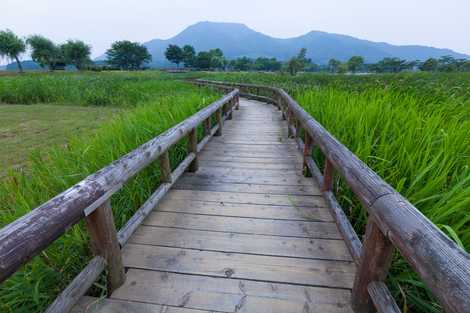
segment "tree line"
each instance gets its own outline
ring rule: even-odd
[[[63,69],[68,65],[73,65],[78,70],[92,70],[102,67],[97,67],[90,57],[91,53],[91,46],[80,40],[69,40],[64,43],[60,44],[55,43],[51,40],[41,35],[32,35],[24,39],[19,37],[10,30],[0,31],[0,57],[5,57],[16,61],[19,72],[23,72],[20,55],[25,52],[28,47],[31,51],[31,59],[42,67],[53,71],[59,69]],[[123,41],[117,41],[112,44],[111,48],[106,51],[106,69],[114,69],[135,70],[140,69],[147,63],[151,61],[152,57],[145,46],[139,43],[125,40]]]

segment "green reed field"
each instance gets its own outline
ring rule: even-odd
[[[59,111],[65,108],[76,110],[78,106],[107,106],[115,110],[112,116],[102,120],[99,125],[94,124],[95,132],[80,132],[67,138],[67,142],[47,147],[43,145],[32,153],[24,171],[10,170],[7,176],[0,179],[0,227],[9,223],[96,171],[193,114],[221,96],[212,91],[194,87],[182,81],[175,80],[173,76],[155,72],[133,73],[78,73],[30,74],[0,78],[0,102],[6,105],[29,104],[33,113],[37,105],[56,106]],[[56,296],[86,264],[92,258],[88,246],[88,236],[82,223],[74,227],[47,249],[0,286],[0,312],[42,312]],[[121,227],[159,184],[159,165],[152,165],[134,178],[118,193],[111,199],[117,228]],[[172,166],[176,166],[187,154],[183,143],[170,150]],[[105,281],[95,284],[93,292],[97,295],[104,293]]]
[[[248,73],[206,74],[209,79],[280,86],[289,92],[307,111],[362,160],[410,201],[458,244],[470,252],[470,74],[410,74],[350,76],[346,75],[305,74],[294,77],[278,74]],[[402,259],[397,255],[394,262],[389,283],[396,298],[400,300],[404,312],[442,312],[441,308],[436,304],[429,292]],[[364,210],[344,183],[336,184],[336,194],[358,233],[363,234],[367,218]],[[316,154],[317,161],[323,162]]]

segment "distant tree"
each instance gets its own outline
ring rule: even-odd
[[[306,64],[311,63],[311,60],[306,58],[307,49],[306,48],[302,48],[299,52],[297,56],[291,58],[287,63],[287,68],[288,72],[292,75],[296,75],[297,73],[298,72],[304,70]]]
[[[348,69],[353,73],[355,73],[363,68],[364,64],[364,60],[363,57],[359,56],[352,56],[348,61]]]
[[[183,45],[182,52],[183,56],[182,60],[185,66],[186,67],[190,67],[194,66],[196,54],[194,47],[190,45],[185,45],[184,47]]]
[[[34,61],[39,64],[43,67],[48,67],[50,71],[54,70],[59,66],[64,64],[64,58],[60,47],[50,40],[40,35],[32,35],[27,40],[27,44],[31,47],[32,51],[31,56]]]
[[[439,64],[439,71],[447,72],[451,72],[458,71],[459,67],[459,61],[452,57],[447,55],[448,56],[443,56],[438,60]]]
[[[91,63],[90,57],[91,51],[91,47],[82,41],[78,40],[74,41],[69,39],[65,44],[61,45],[61,49],[66,63],[74,65],[78,70],[82,70],[87,64]]]
[[[198,69],[205,70],[209,70],[211,67],[211,55],[209,52],[205,51],[202,51],[198,53],[196,58],[195,65]]]
[[[439,66],[439,62],[437,59],[433,58],[429,58],[419,66],[419,69],[423,71],[437,71]]]
[[[218,48],[214,49],[208,50],[211,57],[210,66],[211,69],[218,69],[222,68],[226,65],[226,61],[223,54],[222,50]]]
[[[202,70],[211,70],[218,69],[226,67],[228,63],[223,54],[222,50],[217,48],[218,49],[212,49],[208,51],[200,51],[197,55],[195,59],[195,67]]]
[[[271,58],[259,57],[254,61],[253,67],[255,70],[264,71],[278,71],[282,68],[282,63],[275,58]]]
[[[120,69],[129,70],[136,70],[141,68],[143,64],[151,61],[152,57],[145,46],[136,42],[126,41],[118,41],[113,43],[110,49],[108,49],[106,53],[107,59],[107,63],[112,66],[116,67]]]
[[[328,65],[328,70],[332,73],[338,73],[341,65],[341,62],[338,60],[333,58],[329,60]]]
[[[167,48],[165,52],[165,56],[170,62],[175,63],[179,68],[179,64],[183,61],[184,55],[183,56],[183,51],[179,46],[170,44]]]
[[[26,45],[23,39],[20,38],[8,29],[4,31],[0,31],[0,57],[5,57],[12,60],[14,59],[17,64],[19,72],[23,72],[23,68],[19,59],[20,54],[25,52],[26,48]]]
[[[231,65],[232,66],[234,70],[241,71],[248,71],[252,69],[254,64],[253,65],[253,60],[245,56],[244,57],[238,58],[234,60],[232,60]]]

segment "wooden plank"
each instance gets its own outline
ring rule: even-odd
[[[267,256],[246,254],[228,253],[146,245],[134,244],[127,244],[123,249],[123,259],[126,267],[163,271],[178,273],[255,280],[284,283],[292,283],[313,286],[319,286],[339,288],[351,288],[355,272],[355,266],[352,262]]]
[[[224,203],[235,203],[258,204],[281,206],[296,207],[300,206],[307,207],[322,207],[327,208],[323,198],[318,196],[281,195],[271,194],[254,194],[250,193],[228,192],[198,191],[200,190],[170,190],[165,198],[169,201],[178,199],[195,200]]]
[[[135,302],[103,298],[83,297],[80,300],[70,313],[212,313],[207,311],[163,305]]]
[[[209,161],[213,160],[214,161],[218,161],[240,163],[273,164],[286,164],[284,163],[293,164],[297,164],[301,162],[301,158],[298,156],[288,156],[283,158],[281,157],[271,157],[273,158],[265,157],[229,156],[221,154],[200,153],[200,160]]]
[[[267,152],[242,151],[232,151],[224,150],[220,151],[216,150],[206,150],[204,149],[201,153],[201,157],[213,156],[220,157],[231,157],[252,158],[256,158],[277,159],[284,160],[286,159],[299,158],[299,155],[294,153],[282,154]]]
[[[201,160],[200,165],[202,167],[211,168],[215,167],[231,169],[244,169],[267,170],[273,170],[278,171],[289,170],[302,171],[302,165],[298,163],[284,163],[272,164],[266,163],[268,164],[258,163],[240,163],[230,162],[211,160],[209,161],[205,160]]]
[[[221,176],[227,175],[232,176],[232,175],[239,176],[253,176],[253,175],[266,177],[268,176],[272,177],[287,178],[291,178],[295,176],[303,177],[303,173],[299,170],[285,169],[277,169],[279,170],[271,169],[250,169],[228,168],[221,168],[215,167],[211,168],[207,167],[202,167],[198,172],[199,175],[209,175],[213,174]],[[306,177],[305,180],[309,180]],[[312,182],[312,180],[309,181]]]
[[[146,270],[130,269],[128,273],[129,278],[126,284],[113,294],[112,298],[126,300],[133,300],[148,303],[157,303],[181,307],[223,312],[252,313],[292,313],[307,312],[330,313],[352,313],[348,303],[350,298],[349,290],[301,286],[229,279],[151,271]]]
[[[185,177],[196,177],[202,179],[217,181],[228,183],[238,183],[259,184],[282,185],[287,185],[296,186],[300,185],[304,186],[307,185],[312,184],[312,180],[301,176],[291,176],[287,175],[277,176],[260,176],[255,173],[246,173],[232,172],[228,171],[227,174],[217,174],[217,172],[206,173],[202,173],[201,168],[198,173],[192,174],[186,174]]]
[[[254,193],[288,195],[321,195],[319,188],[314,185],[278,185],[260,184],[238,183],[227,183],[222,180],[224,179],[217,180],[219,179],[214,180],[191,176],[184,176],[175,184],[174,189],[181,190],[197,190],[229,192]]]
[[[243,253],[302,258],[309,258],[336,260],[351,261],[351,257],[343,241],[339,240],[321,239],[299,238],[271,236],[262,236],[247,234],[241,234],[218,232],[157,227],[141,226],[129,240],[129,243],[163,246],[234,253]]]
[[[333,219],[327,208],[319,208],[283,206],[260,205],[233,203],[224,203],[182,199],[175,200],[165,199],[158,206],[155,211],[173,212],[199,214],[212,215],[243,217],[274,219],[316,221],[333,222]]]
[[[173,227],[180,228],[202,230],[252,234],[282,236],[311,238],[342,239],[334,223],[279,220],[243,218],[238,217],[214,216],[175,213],[169,212],[159,212],[153,211],[147,218],[142,225],[153,226]]]

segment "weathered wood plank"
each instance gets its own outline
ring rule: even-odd
[[[322,239],[300,238],[245,234],[230,233],[159,227],[141,226],[129,240],[130,243],[173,247],[225,252],[228,253],[243,253],[302,258],[310,258],[334,260],[351,261],[351,257],[343,241],[339,240]]]
[[[370,282],[367,288],[370,296],[373,302],[378,313],[402,313],[387,287],[384,282]]]
[[[279,171],[286,170],[293,170],[302,171],[302,164],[293,162],[291,163],[255,163],[243,162],[245,163],[237,162],[231,162],[212,160],[208,160],[204,159],[199,162],[202,167],[206,167],[210,168],[215,167],[219,167],[233,169],[252,169],[271,170],[275,170]]]
[[[234,192],[218,192],[210,191],[188,190],[170,190],[165,198],[168,200],[184,199],[189,200],[196,200],[223,203],[235,203],[258,204],[279,206],[300,207],[322,207],[326,208],[326,204],[322,197],[314,196],[285,195],[267,194],[258,194]]]
[[[190,274],[265,281],[340,288],[352,288],[355,271],[355,266],[351,262],[293,258],[218,252],[145,245],[135,244],[127,244],[123,250],[123,259],[126,267]]]
[[[207,311],[171,306],[136,302],[102,298],[86,297],[80,298],[80,300],[70,313],[212,313]]]
[[[181,190],[196,190],[228,192],[254,193],[267,194],[292,195],[321,195],[319,188],[314,185],[281,185],[265,184],[235,183],[227,183],[222,180],[224,179],[203,179],[205,178],[190,176],[192,177],[184,176],[175,184],[174,189]]]
[[[128,273],[128,283],[113,294],[113,299],[132,300],[148,303],[163,303],[174,306],[222,312],[253,313],[297,313],[301,312],[324,313],[352,313],[349,304],[350,294],[348,290],[290,285],[209,277],[130,269]]]
[[[300,185],[304,186],[307,185],[312,184],[312,180],[304,177],[303,175],[295,176],[291,175],[263,176],[257,175],[257,173],[249,172],[234,172],[228,171],[220,173],[212,171],[210,173],[204,172],[200,169],[197,173],[191,174],[186,174],[187,177],[196,177],[202,179],[217,181],[228,183],[239,183],[258,184],[281,185]]]
[[[257,219],[235,217],[219,216],[213,216],[190,214],[186,214],[167,212],[157,212],[153,211],[143,223],[143,225],[152,226],[175,227],[180,228],[200,230],[218,231],[238,233],[295,237],[336,239],[341,239],[341,235],[338,232],[335,224],[326,222],[315,222],[297,221],[279,220]]]
[[[298,220],[333,222],[333,219],[327,208],[315,207],[316,208],[306,207],[279,206],[232,203],[225,203],[183,199],[164,199],[154,211],[160,211],[186,213],[213,215],[256,218],[275,219]]]

